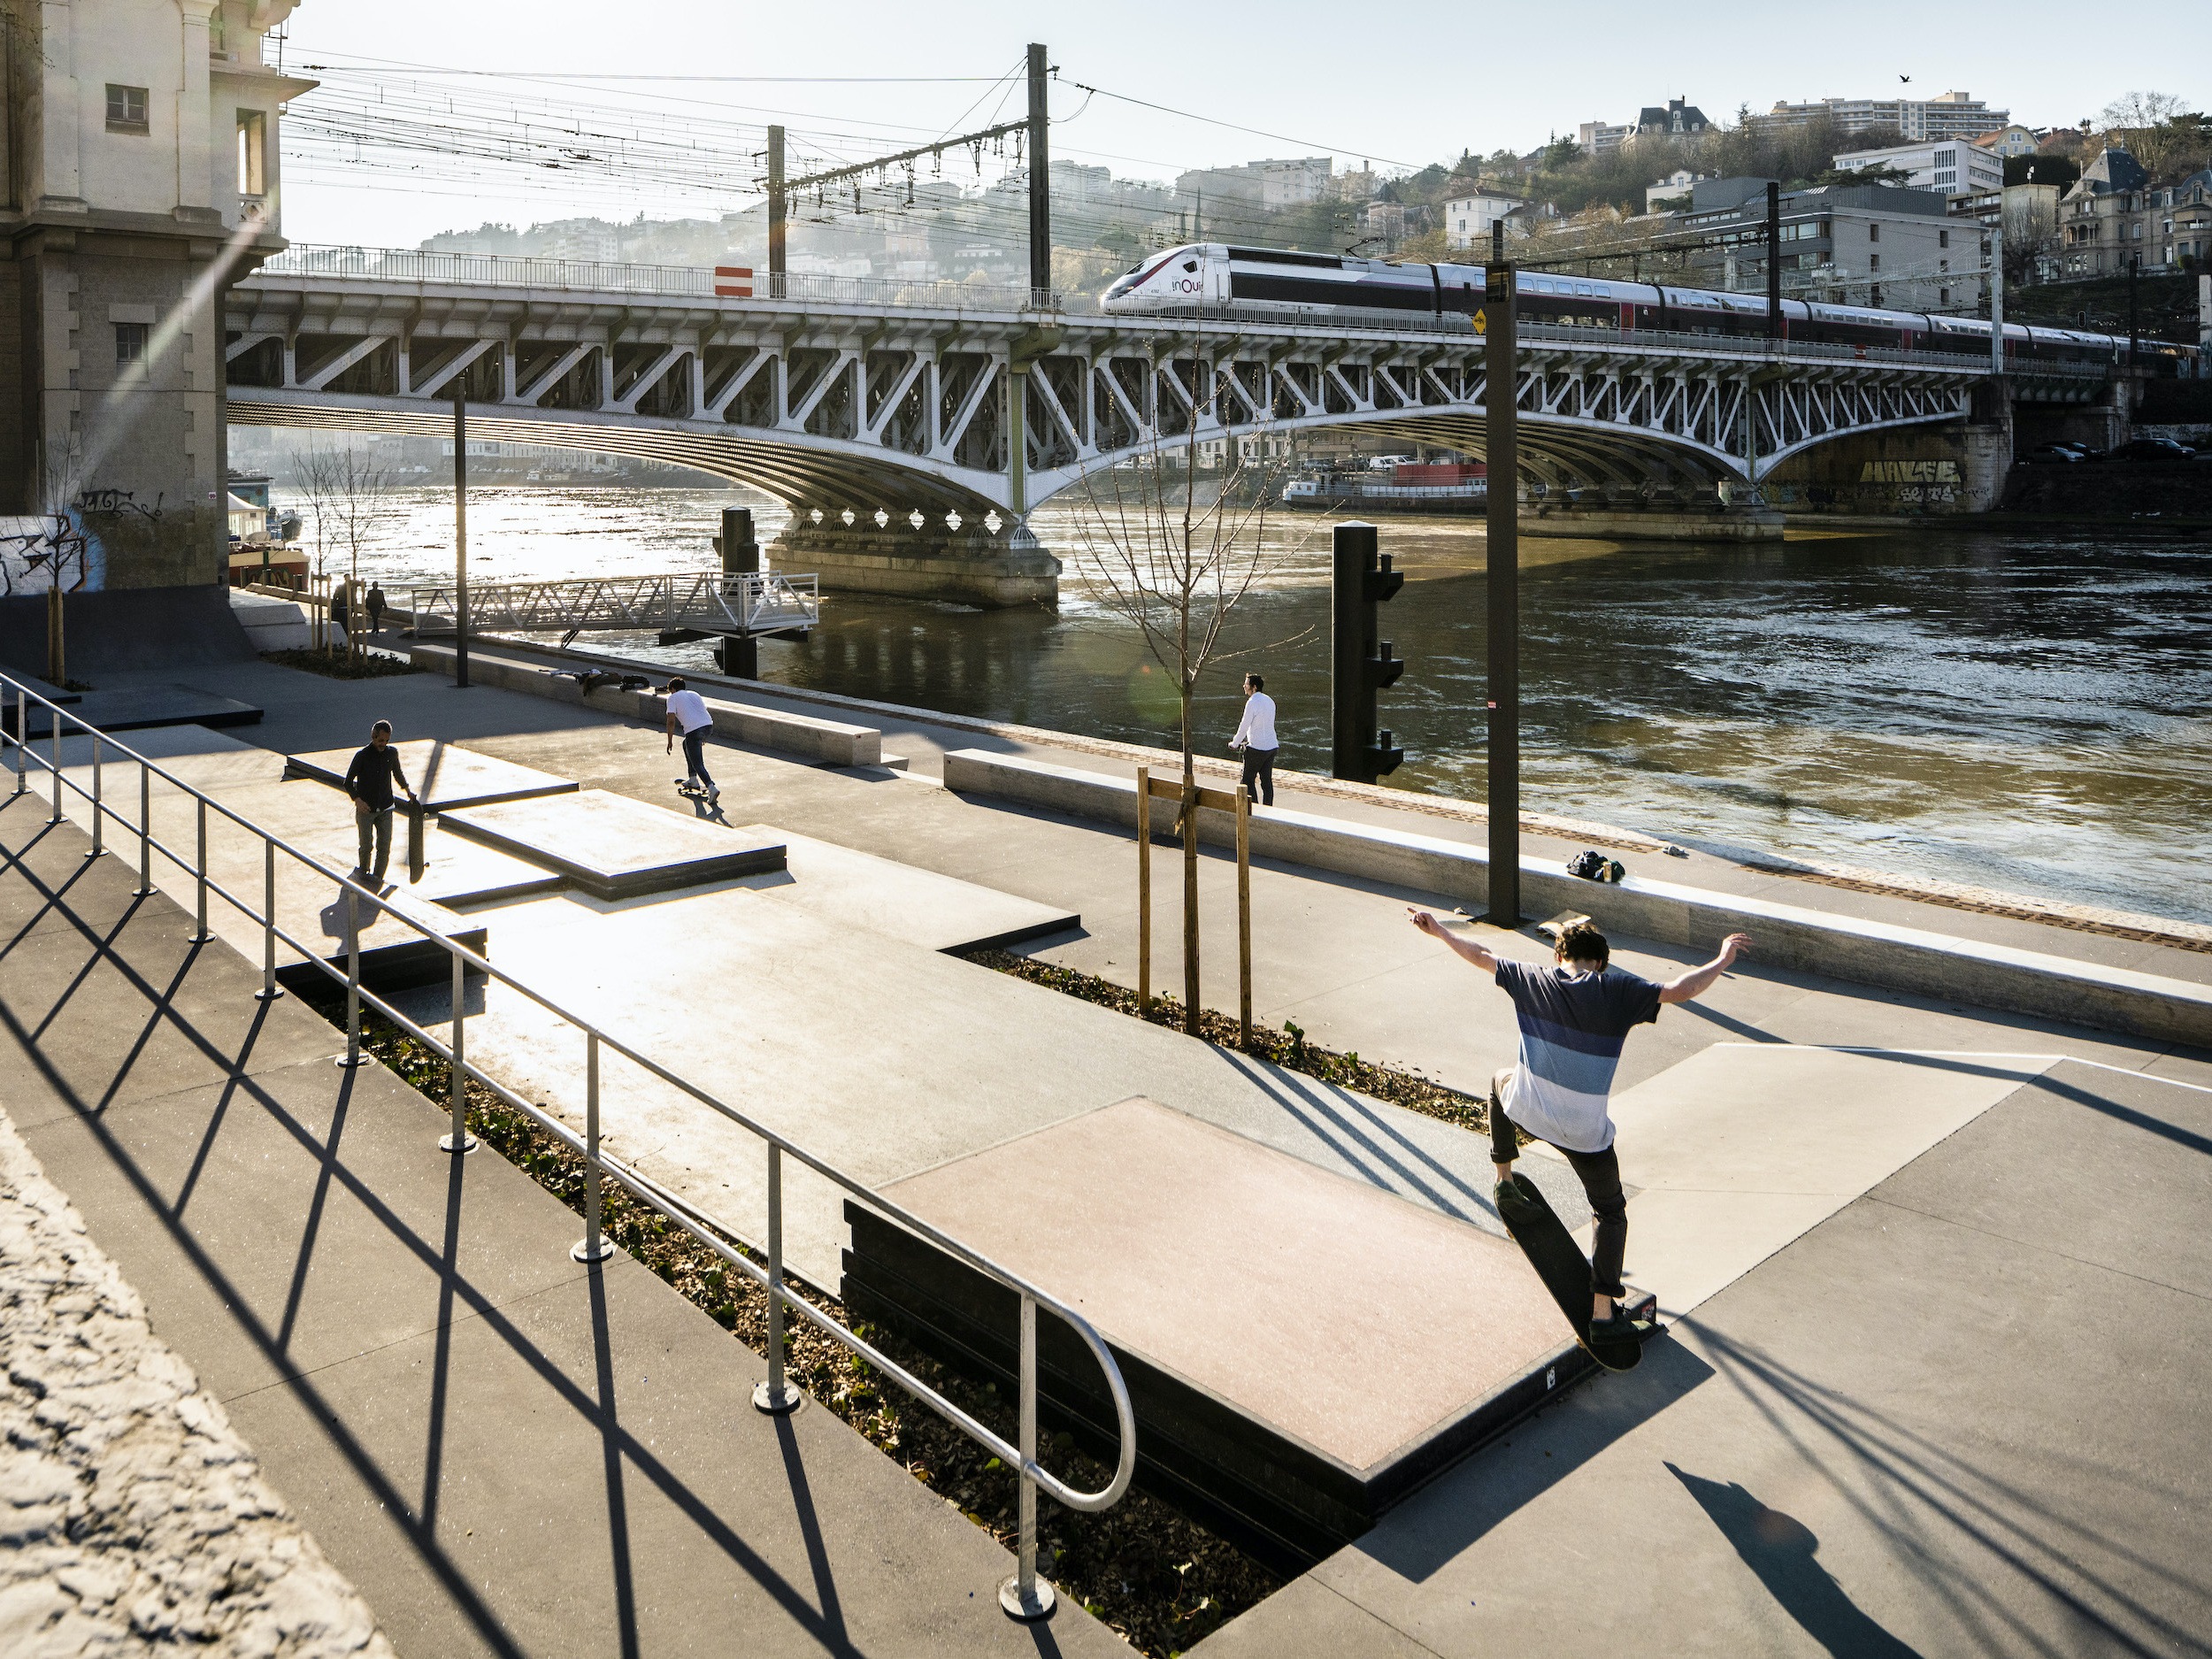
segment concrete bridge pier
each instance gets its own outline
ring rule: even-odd
[[[1061,563],[1039,542],[1024,520],[1002,514],[998,529],[991,529],[985,514],[961,514],[956,526],[941,511],[915,524],[916,512],[902,519],[885,511],[871,516],[851,510],[801,505],[771,549],[772,565],[780,570],[816,572],[824,589],[949,600],[993,610],[1026,605],[1056,606]]]

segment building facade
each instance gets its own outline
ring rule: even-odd
[[[1965,191],[2002,188],[2003,177],[2002,160],[1973,141],[1956,138],[1836,154],[1832,164],[1839,172],[1887,168],[1908,173],[1905,188],[1946,195]]]
[[[1910,142],[1974,137],[2010,126],[2009,111],[1988,110],[1985,104],[1962,91],[1949,91],[1931,99],[1889,98],[1866,99],[1830,97],[1800,104],[1778,101],[1766,115],[1753,119],[1763,123],[1798,127],[1824,118],[1832,121],[1838,132],[1846,135],[1876,127],[1894,127]]]
[[[1479,189],[1473,194],[1446,201],[1443,208],[1447,247],[1454,250],[1489,247],[1494,224],[1529,207],[1525,200],[1501,191]]]
[[[1787,298],[1923,311],[1972,311],[1986,303],[1985,250],[1981,226],[1951,219],[1942,196],[1887,186],[1838,185],[1782,193],[1779,250],[1783,292]],[[1698,231],[1719,244],[1697,256],[1703,268],[1695,278],[1670,279],[1740,291],[1763,292],[1767,277],[1764,180],[1723,180],[1697,186],[1697,201],[1689,213],[1673,217],[1676,227]]]
[[[63,584],[102,588],[219,581],[227,567],[223,295],[230,283],[280,248],[279,127],[284,102],[314,87],[265,62],[267,36],[295,8],[291,0],[50,0],[40,6],[12,6],[0,148],[4,148],[6,258],[0,260],[0,357],[15,396],[0,400],[0,515],[71,514],[87,537],[83,567]]]

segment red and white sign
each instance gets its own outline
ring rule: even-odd
[[[714,290],[716,296],[749,298],[753,296],[753,289],[749,284],[753,274],[753,268],[717,266],[714,273],[717,280]],[[726,282],[725,279],[742,279],[743,286]]]

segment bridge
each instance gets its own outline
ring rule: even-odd
[[[710,270],[294,245],[230,289],[226,317],[229,418],[238,423],[430,433],[450,430],[450,399],[465,396],[471,435],[664,458],[763,488],[792,507],[776,563],[820,572],[826,586],[1012,604],[1054,597],[1059,567],[1025,523],[1037,504],[1123,465],[1139,465],[1180,446],[1341,426],[1382,429],[1480,455],[1488,393],[1482,341],[1464,319],[1371,314],[1319,323],[1250,316],[1107,317],[1046,290],[788,275],[776,298]],[[1979,358],[1709,335],[1523,326],[1515,390],[1525,484],[1605,505],[1714,509],[1716,484],[1756,486],[1795,455],[1846,435],[1965,419],[1989,366]],[[2103,385],[2101,368],[2039,365],[2010,396],[2087,402]]]
[[[524,582],[473,582],[468,591],[471,630],[506,633],[559,632],[564,646],[587,631],[657,631],[664,636],[711,637],[731,640],[804,634],[820,621],[818,584],[813,575],[687,571],[645,575]],[[405,612],[418,637],[454,631],[457,594],[448,583],[413,587]]]

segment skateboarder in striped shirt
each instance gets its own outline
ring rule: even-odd
[[[1489,1103],[1494,1170],[1501,1185],[1511,1179],[1518,1153],[1515,1127],[1558,1148],[1579,1177],[1594,1216],[1590,1337],[1596,1342],[1629,1339],[1633,1329],[1617,1301],[1625,1294],[1621,1277],[1626,1235],[1625,1202],[1608,1098],[1627,1033],[1639,1024],[1655,1023],[1661,1004],[1688,1002],[1709,989],[1752,940],[1743,933],[1728,935],[1714,959],[1662,985],[1609,966],[1609,947],[1603,934],[1586,919],[1560,933],[1551,969],[1502,959],[1474,939],[1449,933],[1432,912],[1408,908],[1414,926],[1494,979],[1514,1001],[1520,1037],[1517,1064],[1494,1073]]]

